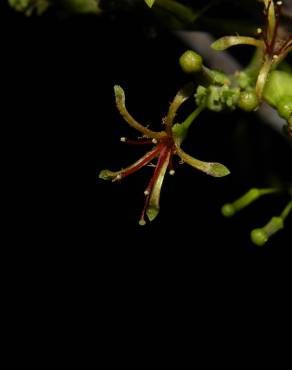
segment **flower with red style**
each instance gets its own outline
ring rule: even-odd
[[[146,198],[145,203],[139,223],[141,225],[146,225],[145,215],[151,221],[155,219],[159,212],[159,205],[161,188],[167,169],[172,176],[174,172],[172,161],[174,155],[177,155],[184,162],[214,177],[222,177],[229,174],[229,170],[220,163],[208,162],[203,162],[192,157],[183,151],[180,146],[186,135],[188,128],[192,122],[204,107],[200,106],[182,123],[173,124],[176,113],[181,104],[191,95],[191,87],[188,85],[179,91],[171,104],[167,116],[162,120],[166,130],[155,132],[137,122],[130,114],[127,110],[125,104],[125,95],[123,89],[119,86],[114,87],[117,108],[127,123],[138,131],[143,134],[143,138],[137,142],[140,144],[151,144],[155,146],[133,164],[119,171],[102,170],[99,175],[100,179],[116,181],[120,180],[147,165],[157,158],[157,161],[153,175],[148,184],[144,192]],[[130,143],[134,141],[123,138],[120,140]]]

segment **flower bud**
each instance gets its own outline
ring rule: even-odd
[[[198,54],[192,50],[188,50],[182,54],[179,60],[180,65],[183,71],[188,74],[195,73],[200,71],[202,67],[202,57]]]
[[[239,94],[239,98],[237,103],[239,108],[240,108],[245,111],[248,112],[254,111],[258,106],[259,105],[259,101],[256,95],[255,91],[251,91],[243,91]]]

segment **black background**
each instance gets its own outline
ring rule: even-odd
[[[117,19],[106,17],[98,19],[92,16],[59,18],[51,14],[38,18],[26,18],[6,8],[1,14],[1,28],[5,40],[3,46],[3,72],[7,81],[4,92],[8,98],[9,119],[17,160],[18,181],[17,194],[26,204],[21,210],[19,218],[24,221],[32,220],[29,227],[24,227],[24,234],[41,247],[37,251],[33,248],[26,251],[30,256],[40,258],[40,269],[50,260],[57,269],[68,268],[85,275],[88,280],[100,278],[119,284],[119,278],[125,284],[146,284],[157,279],[162,287],[167,279],[174,281],[183,275],[185,281],[202,281],[226,274],[226,281],[237,273],[245,279],[252,271],[262,270],[286,271],[285,264],[291,254],[291,227],[287,227],[262,248],[252,245],[249,238],[250,229],[263,225],[283,208],[287,199],[272,197],[263,198],[231,219],[224,219],[219,212],[222,204],[235,199],[253,186],[264,187],[275,173],[286,179],[290,149],[281,136],[265,125],[256,116],[239,113],[216,114],[205,112],[192,127],[184,146],[185,150],[199,159],[224,163],[233,173],[224,179],[213,179],[185,165],[178,165],[175,177],[166,176],[161,195],[161,210],[157,219],[143,228],[138,223],[144,200],[143,192],[153,169],[146,168],[115,184],[98,179],[99,171],[105,168],[118,169],[129,164],[143,154],[143,149],[119,143],[120,136],[137,136],[119,116],[114,103],[113,86],[118,83],[125,89],[128,109],[138,120],[158,128],[172,98],[187,79],[180,70],[177,59],[186,48],[173,35],[161,29],[157,37],[151,37],[143,22],[129,15],[124,15]]]
[[[179,69],[178,58],[185,48],[175,37],[162,30],[157,38],[145,37],[145,23],[126,14],[117,19],[88,17],[57,18],[51,13],[39,18],[26,18],[6,8],[1,13],[1,106],[4,158],[11,174],[9,193],[2,193],[9,206],[5,217],[11,224],[3,249],[11,255],[3,258],[3,288],[8,290],[8,299],[4,299],[3,307],[8,307],[8,315],[4,317],[9,326],[6,343],[18,343],[17,355],[14,348],[10,361],[57,363],[72,361],[82,363],[133,363],[137,358],[145,363],[153,353],[160,354],[166,339],[193,351],[196,340],[196,359],[202,352],[205,359],[231,359],[230,353],[245,352],[239,354],[240,360],[253,350],[258,355],[262,334],[270,339],[271,330],[286,330],[291,276],[291,225],[277,235],[263,248],[254,247],[249,240],[250,229],[264,224],[284,207],[287,199],[272,197],[260,200],[233,218],[226,220],[219,214],[222,204],[239,196],[253,186],[266,186],[272,170],[285,180],[288,171],[290,151],[283,138],[253,116],[239,113],[216,114],[205,112],[192,127],[183,149],[200,159],[223,162],[233,173],[224,179],[213,179],[185,165],[177,165],[176,177],[166,176],[161,197],[161,213],[152,224],[140,228],[138,222],[144,199],[143,192],[153,170],[148,167],[116,184],[97,179],[103,168],[117,169],[130,163],[143,153],[143,149],[124,145],[118,140],[122,136],[136,136],[119,115],[114,105],[113,85],[120,84],[126,91],[128,109],[137,119],[158,128],[172,98],[187,79]],[[242,347],[237,340],[245,334],[249,337]],[[278,342],[283,333],[272,338]]]

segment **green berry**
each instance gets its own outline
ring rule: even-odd
[[[202,57],[198,54],[191,50],[189,50],[182,54],[182,55],[179,60],[180,65],[183,71],[188,74],[195,73],[200,71],[202,67]]]
[[[268,240],[268,236],[264,229],[253,229],[251,233],[251,238],[252,242],[258,246],[263,246]]]
[[[255,91],[243,91],[239,94],[239,98],[237,103],[239,108],[240,108],[245,111],[249,112],[253,111],[258,107],[259,103],[259,101],[256,95]]]

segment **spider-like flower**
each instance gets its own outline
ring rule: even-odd
[[[261,38],[257,39],[253,37],[241,36],[225,36],[217,40],[211,45],[213,49],[221,51],[236,45],[244,44],[256,46],[263,55],[263,59],[259,71],[256,84],[256,93],[259,99],[261,99],[265,85],[269,72],[281,62],[292,49],[292,38],[291,34],[288,38],[283,39],[280,34],[279,29],[282,1],[277,1],[275,4],[273,0],[263,0],[264,4],[264,13],[266,21],[265,27],[264,29],[258,28],[257,32]]]
[[[139,223],[141,225],[145,225],[146,221],[146,215],[150,222],[155,219],[159,212],[159,208],[160,193],[165,174],[169,169],[169,174],[174,175],[173,163],[172,160],[175,154],[184,162],[212,176],[221,177],[229,174],[229,170],[220,163],[206,162],[201,161],[190,156],[181,149],[181,144],[185,137],[189,126],[192,122],[203,109],[204,107],[200,106],[182,123],[173,124],[176,113],[181,104],[191,95],[190,84],[179,91],[170,105],[167,116],[163,120],[165,130],[159,132],[153,131],[137,122],[130,114],[127,110],[125,104],[125,95],[123,89],[119,86],[114,87],[117,108],[127,123],[138,131],[143,135],[143,139],[139,140],[138,143],[145,144],[152,144],[153,148],[133,164],[119,171],[102,170],[99,175],[100,179],[116,181],[120,180],[147,165],[157,158],[157,161],[153,175],[148,184],[144,192],[146,198],[145,203]],[[122,137],[121,141],[127,142],[133,142]]]

